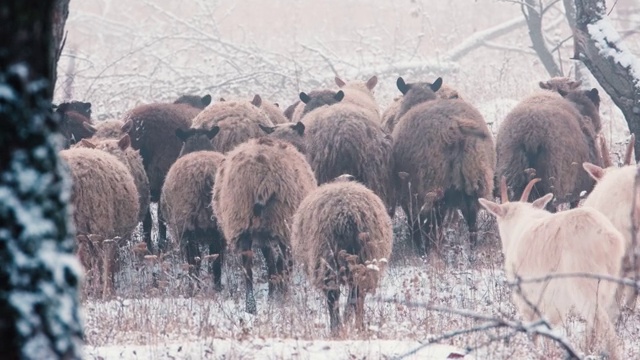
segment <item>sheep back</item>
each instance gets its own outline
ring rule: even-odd
[[[340,269],[342,262],[338,254],[343,250],[347,253],[358,257],[357,264],[364,264],[368,261],[389,259],[392,249],[393,233],[391,220],[381,199],[367,187],[354,181],[347,182],[339,181],[321,185],[304,199],[296,212],[292,227],[292,248],[297,259],[301,260],[306,271],[315,286],[325,290],[328,269]],[[376,289],[379,274],[366,281],[365,290]],[[345,277],[337,276],[340,283],[345,285]],[[360,236],[364,232],[368,236]]]
[[[205,129],[210,129],[214,126],[219,126],[220,130],[212,142],[215,151],[225,153],[250,139],[265,136],[259,125],[273,126],[273,124],[262,110],[248,101],[240,100],[238,101],[226,101],[214,103],[201,112],[193,121],[193,128]]]
[[[118,139],[122,137],[127,132],[122,130],[125,124],[122,120],[109,120],[101,121],[95,124],[96,132],[90,139]]]
[[[180,239],[182,234],[187,231],[217,229],[217,224],[211,206],[212,189],[215,182],[217,169],[224,160],[224,155],[211,151],[196,151],[182,156],[171,167],[164,182],[161,200],[162,212],[167,222],[168,228],[174,239]]]
[[[74,148],[60,151],[59,155],[65,162],[69,168],[72,177],[71,202],[73,206],[73,218],[77,234],[94,234],[102,236],[106,239],[112,239],[117,236],[128,239],[138,223],[139,206],[138,197],[133,177],[123,163],[114,156],[101,150],[85,148]]]
[[[315,174],[319,184],[324,184],[345,173],[351,174],[359,181],[376,193],[390,209],[395,208],[395,194],[393,190],[391,179],[392,159],[392,141],[391,136],[383,131],[379,124],[371,120],[369,111],[361,107],[346,103],[320,108],[308,114],[304,120],[306,128],[305,133],[307,158]]]
[[[267,116],[271,121],[274,125],[286,123],[289,121],[279,107],[275,104],[268,101],[262,101],[260,108],[265,112]]]
[[[227,154],[225,159],[218,169],[213,190],[212,208],[226,239],[237,244],[240,235],[246,232],[266,234],[270,237],[286,245],[290,245],[290,223],[295,211],[304,197],[317,187],[312,170],[303,155],[290,144],[267,137],[250,140],[238,146]]]

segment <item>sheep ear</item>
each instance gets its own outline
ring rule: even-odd
[[[370,90],[372,90],[377,84],[378,80],[377,76],[373,75],[366,83],[366,87]]]
[[[299,121],[294,126],[293,124],[291,128],[297,132],[300,136],[302,136],[304,135],[305,127],[303,123]]]
[[[568,92],[562,89],[558,89],[557,92],[563,97],[565,97],[568,93]]]
[[[537,209],[544,209],[547,205],[553,198],[553,193],[549,193],[544,196],[535,200],[532,204],[533,207]]]
[[[118,142],[118,146],[121,150],[125,150],[127,148],[131,145],[131,140],[129,135],[127,134],[125,134]]]
[[[307,94],[304,92],[300,92],[299,97],[302,102],[306,104],[307,104],[311,99],[308,94]]]
[[[224,102],[227,100],[225,98],[221,97],[219,98],[219,102]]]
[[[402,77],[398,77],[397,81],[396,82],[397,87],[402,94],[405,95],[408,91],[410,87],[407,85]]]
[[[201,98],[201,101],[202,105],[206,107],[207,106],[211,103],[212,98],[210,94],[207,94]]]
[[[275,127],[268,126],[261,124],[259,124],[259,126],[265,133],[270,134],[274,132],[275,131]]]
[[[89,102],[83,102],[82,104],[81,102],[83,110],[87,112],[91,110],[91,108],[92,104]]]
[[[334,99],[338,101],[338,102],[343,100],[342,99],[344,98],[344,92],[342,90],[338,91],[334,96]]]
[[[280,107],[279,103],[275,102],[274,101],[273,105],[278,108]]]
[[[93,149],[96,148],[96,145],[90,141],[86,139],[81,139],[79,143],[77,144],[80,145],[82,147],[89,148]]]
[[[260,107],[262,103],[262,99],[261,98],[257,93],[252,100],[251,102],[254,106],[259,107]]]
[[[586,96],[595,104],[593,105],[599,106],[600,102],[600,99],[598,90],[595,88],[590,89],[592,90],[587,91]]]
[[[479,198],[478,200],[481,206],[482,206],[493,215],[497,218],[503,218],[506,213],[506,209],[501,205],[485,199],[483,198]]]
[[[600,181],[605,174],[605,173],[604,169],[598,166],[588,162],[584,162],[582,165],[586,172],[596,181]]]
[[[83,122],[82,124],[84,128],[92,134],[95,134],[97,131],[97,129],[93,126],[90,124],[86,122]]]
[[[438,77],[430,86],[431,90],[434,92],[436,92],[441,88],[443,81],[441,77]]]
[[[542,89],[549,90],[550,88],[549,84],[547,83],[549,82],[545,82],[541,81],[539,83],[539,87]]]
[[[345,86],[347,84],[344,81],[337,76],[336,76],[334,80],[335,80],[336,85],[341,88]]]
[[[121,130],[124,133],[129,133],[133,127],[133,123],[131,119],[129,119],[122,125]]]
[[[184,142],[188,137],[189,136],[189,132],[188,130],[186,131],[180,128],[177,128],[175,131],[175,135],[182,141]]]
[[[575,89],[579,88],[582,84],[582,81],[580,80],[576,80],[578,81],[572,81],[568,82],[568,85],[570,89]]]
[[[220,127],[218,126],[214,126],[209,130],[207,131],[206,135],[209,140],[213,139],[219,132],[220,131]]]

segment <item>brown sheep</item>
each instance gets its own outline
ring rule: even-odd
[[[293,121],[294,114],[296,110],[297,107],[302,103],[300,100],[296,100],[296,101],[286,108],[284,112],[283,113],[285,117],[286,118],[290,121]]]
[[[598,114],[599,98],[597,89],[587,90],[573,90],[567,93],[560,90],[564,97],[558,93],[549,91],[539,92],[521,101],[507,116],[499,128],[496,145],[497,155],[496,177],[505,176],[508,184],[516,197],[520,196],[531,177],[538,177],[542,179],[535,187],[531,195],[533,200],[546,193],[554,193],[554,200],[547,205],[548,211],[555,212],[558,204],[569,202],[571,208],[577,207],[582,191],[590,192],[596,183],[587,173],[581,171],[580,164],[587,161],[602,167],[602,162],[597,141],[597,134],[601,128],[601,122]]]
[[[226,159],[218,169],[213,190],[212,208],[225,237],[241,254],[245,273],[246,295],[246,311],[255,315],[256,306],[253,290],[253,275],[252,271],[253,255],[252,247],[254,243],[261,249],[266,261],[269,281],[269,295],[272,299],[276,293],[284,294],[287,290],[286,284],[291,267],[290,242],[290,225],[294,214],[303,198],[316,188],[316,181],[311,168],[302,154],[291,145],[285,142],[265,136],[245,142],[226,154]]]
[[[379,124],[372,120],[370,111],[362,107],[346,103],[333,105],[315,110],[304,117],[307,158],[315,173],[319,185],[331,181],[338,176],[344,173],[350,174],[378,195],[388,207],[389,213],[393,215],[395,208],[395,193],[393,189],[391,177],[392,159],[392,137],[383,131]]]
[[[289,121],[288,120],[283,113],[279,107],[278,103],[273,103],[266,101],[262,101],[260,108],[265,112],[267,116],[271,121],[274,125],[286,123]]]
[[[304,135],[305,125],[301,122],[296,123],[290,123],[278,124],[272,127],[263,125],[261,123],[260,127],[263,131],[271,136],[271,137],[288,142],[295,146],[297,150],[306,155],[306,143]]]
[[[354,177],[350,175],[343,175],[334,181],[320,186],[303,200],[295,214],[292,226],[292,251],[302,263],[313,284],[326,294],[331,329],[336,331],[340,324],[339,309],[340,285],[349,286],[349,295],[345,312],[345,317],[349,316],[354,308],[357,327],[363,327],[364,303],[367,292],[375,292],[380,277],[392,252],[393,235],[392,222],[381,199],[365,186],[354,181]]]
[[[399,113],[402,103],[402,96],[393,99],[393,101],[382,114],[381,122],[383,129],[389,133],[392,133],[395,126],[399,120],[398,111]],[[444,99],[462,99],[457,90],[443,84],[435,93],[437,98]]]
[[[118,139],[129,132],[133,124],[130,120],[126,123],[121,120],[107,120],[98,122],[95,126],[96,131],[90,139]]]
[[[139,150],[143,160],[143,164],[149,180],[151,202],[159,202],[164,179],[170,167],[177,158],[183,144],[175,135],[175,128],[188,129],[191,125],[192,119],[211,102],[211,95],[206,95],[202,97],[194,96],[182,96],[173,103],[154,103],[139,106],[131,110],[125,115],[123,120],[130,136],[133,148]],[[149,250],[153,249],[151,238],[152,220],[151,212],[148,210],[143,222],[143,236]],[[158,207],[158,247],[161,252],[164,248],[166,237],[166,227],[162,219],[160,207]]]
[[[312,111],[325,106],[330,106],[341,102],[344,97],[344,93],[342,90],[338,91],[328,90],[314,90],[309,93],[301,92],[299,95],[301,102],[296,108],[293,115],[293,122],[303,121],[302,120],[304,116]]]
[[[374,97],[373,90],[378,81],[377,76],[373,76],[366,81],[367,82],[357,81],[345,82],[345,81],[336,76],[334,80],[337,86],[345,92],[344,102],[349,103],[369,109],[371,112],[371,116],[379,122],[380,120],[380,112],[379,107]]]
[[[54,105],[55,112],[61,117],[60,126],[60,130],[65,139],[63,146],[66,150],[73,144],[78,143],[81,139],[91,137],[96,131],[96,130],[91,121],[91,103],[76,101],[65,102],[56,106]]]
[[[213,151],[224,153],[229,152],[238,145],[252,138],[261,137],[265,135],[259,125],[273,126],[273,124],[267,116],[261,109],[262,101],[260,96],[256,95],[251,102],[245,100],[231,101],[224,101],[213,104],[199,114],[193,121],[192,128],[205,129],[210,129],[214,126],[218,126],[220,130],[213,143]]]
[[[127,167],[133,177],[138,194],[139,204],[139,213],[138,220],[143,221],[149,208],[150,200],[149,183],[139,151],[132,149],[129,135],[125,134],[119,139],[84,139],[80,141],[76,147],[80,147],[93,148],[104,151],[113,155]]]
[[[102,296],[109,297],[115,293],[114,274],[117,261],[117,252],[112,241],[118,237],[125,239],[129,238],[137,224],[137,216],[139,212],[138,196],[133,178],[128,170],[122,162],[112,155],[100,150],[79,147],[60,151],[59,156],[69,168],[72,180],[71,196],[70,201],[73,207],[72,215],[78,239],[78,255],[81,262],[87,271],[91,270],[90,280],[95,274],[98,279],[102,278]],[[102,240],[92,244],[87,241],[80,241],[90,235],[97,235]],[[92,273],[98,269],[92,269],[92,262],[97,262],[98,266],[104,269],[96,274]],[[98,255],[103,252],[104,256]]]
[[[210,264],[209,270],[213,278],[215,290],[221,291],[222,287],[221,277],[224,252],[226,242],[218,226],[211,207],[211,196],[217,170],[224,159],[223,154],[211,150],[213,146],[211,140],[220,131],[219,127],[215,126],[211,130],[197,129],[190,129],[184,132],[181,128],[176,129],[176,134],[184,143],[180,156],[170,169],[164,182],[161,200],[162,211],[173,239],[177,240],[180,245],[181,251],[189,264],[189,272],[191,276],[197,276],[200,268],[200,247],[206,245],[209,249],[209,255],[214,257]]]
[[[459,98],[449,99],[438,99],[436,93],[443,82],[440,77],[433,83],[416,83],[408,84],[400,77],[397,82],[398,88],[403,94],[402,104],[398,114],[399,120],[392,134],[394,144],[393,148],[394,174],[399,202],[406,214],[412,231],[413,240],[419,252],[426,253],[430,241],[442,239],[443,221],[445,216],[456,208],[460,209],[469,229],[471,247],[475,246],[477,239],[477,214],[479,210],[478,198],[489,198],[493,189],[493,179],[495,167],[495,152],[492,136],[481,114],[471,104]],[[427,235],[427,240],[422,237],[423,229]]]

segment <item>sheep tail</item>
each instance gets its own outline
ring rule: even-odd
[[[488,135],[484,129],[479,127],[477,123],[469,121],[460,120],[458,123],[460,131],[463,135],[468,136],[474,136],[479,138],[484,139],[488,137]]]
[[[269,197],[265,199],[263,196],[258,195],[257,199],[254,204],[253,207],[253,212],[254,216],[258,217],[261,216],[263,210],[266,208],[275,201],[275,193],[272,193]]]

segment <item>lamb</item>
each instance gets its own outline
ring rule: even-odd
[[[131,147],[130,135],[126,134],[119,139],[82,139],[75,147],[93,148],[105,151],[113,155],[126,166],[133,178],[137,190],[139,203],[139,210],[138,221],[143,221],[148,211],[150,200],[149,183],[139,151],[135,150]]]
[[[90,137],[97,131],[91,122],[91,103],[76,101],[71,102],[67,102],[54,106],[55,112],[61,116],[60,126],[60,130],[65,139],[63,146],[67,150],[71,145],[80,141],[81,139]]]
[[[97,292],[104,297],[109,297],[115,293],[114,276],[117,259],[117,253],[114,242],[116,238],[128,239],[137,225],[137,216],[139,212],[138,196],[133,177],[123,163],[114,156],[100,150],[79,147],[60,151],[59,155],[70,170],[72,185],[70,202],[73,206],[73,217],[78,243],[78,255],[82,264],[88,272],[92,268],[91,263],[96,262],[98,267],[104,269],[93,278],[94,268],[89,274],[89,283],[101,280],[103,288]],[[95,236],[101,239],[93,244],[85,239]],[[105,254],[100,257],[96,252]]]
[[[319,185],[329,182],[343,173],[349,173],[379,196],[388,208],[389,214],[393,216],[396,203],[391,174],[392,164],[392,137],[383,131],[379,124],[372,120],[370,111],[362,107],[346,103],[341,103],[316,109],[304,116],[306,150],[307,158],[316,176]]]
[[[301,121],[296,123],[288,123],[278,124],[271,127],[260,124],[260,128],[266,133],[270,135],[271,137],[288,142],[296,147],[302,154],[306,154],[306,140],[304,136],[305,126]]]
[[[625,241],[623,236],[604,215],[594,209],[586,207],[574,209],[553,214],[543,209],[554,195],[550,192],[531,203],[526,202],[530,192],[539,178],[531,180],[523,190],[520,201],[509,202],[507,192],[506,177],[501,177],[502,205],[480,198],[481,205],[497,219],[505,263],[505,272],[508,280],[513,282],[517,278],[538,278],[561,273],[586,273],[603,276],[615,277],[619,276]],[[587,322],[587,343],[596,342],[600,350],[606,349],[613,360],[619,358],[612,318],[615,311],[615,293],[617,285],[613,282],[584,277],[564,277],[542,282],[520,282],[521,293],[513,293],[513,302],[526,321],[533,321],[538,317],[536,311],[527,301],[531,302],[553,325],[564,324],[570,311],[574,308]]]
[[[131,110],[124,116],[123,121],[127,127],[133,148],[140,151],[143,160],[143,164],[148,177],[150,190],[150,201],[155,203],[159,202],[164,179],[170,167],[177,158],[183,144],[175,135],[175,128],[188,129],[191,125],[192,119],[211,102],[211,95],[200,96],[184,95],[172,103],[154,103],[139,106]],[[143,237],[149,250],[153,249],[151,237],[152,217],[149,209],[143,221]],[[164,251],[166,235],[166,227],[162,219],[160,208],[158,206],[158,250]]]
[[[640,197],[635,189],[635,180],[638,169],[636,165],[631,165],[631,161],[635,139],[633,134],[626,151],[623,167],[613,167],[603,168],[588,162],[582,164],[586,172],[597,182],[593,190],[585,200],[582,206],[596,209],[608,218],[616,229],[620,231],[625,239],[625,256],[623,262],[623,275],[629,276],[640,269],[633,269],[633,252],[640,250],[640,240],[637,235],[634,243],[633,230],[632,218],[636,227],[640,224]],[[618,291],[620,298],[626,290],[622,304],[631,309],[635,307],[637,300],[636,289],[620,287]]]
[[[253,291],[253,275],[252,271],[253,253],[252,248],[254,243],[260,248],[266,260],[269,283],[269,297],[273,298],[278,294],[283,294],[287,292],[286,282],[291,268],[290,243],[290,224],[296,210],[304,197],[316,188],[316,181],[311,168],[301,153],[288,143],[264,136],[256,139],[251,139],[227,153],[216,174],[216,179],[213,189],[212,205],[214,214],[225,237],[241,254],[245,273],[246,297],[246,311],[255,315],[257,309]]]
[[[273,126],[273,124],[266,114],[261,110],[262,100],[259,95],[256,95],[251,102],[244,100],[219,102],[212,105],[199,114],[193,121],[192,128],[203,129],[210,129],[214,126],[218,126],[220,129],[213,143],[213,150],[222,153],[226,153],[230,151],[238,145],[245,142],[250,139],[265,136],[259,125]]]
[[[601,128],[601,121],[598,113],[599,101],[598,90],[593,90],[549,91],[539,92],[521,101],[507,116],[500,126],[497,137],[496,149],[497,155],[496,177],[506,176],[508,185],[514,190],[515,196],[519,196],[531,176],[539,177],[543,180],[536,186],[532,195],[534,199],[547,192],[554,192],[554,201],[548,204],[548,210],[555,213],[558,204],[568,202],[573,209],[579,204],[581,191],[590,192],[595,183],[587,174],[580,171],[579,164],[587,161],[600,165],[602,161],[599,151],[596,137]]]
[[[357,81],[345,82],[345,81],[336,76],[334,80],[336,84],[344,93],[344,102],[353,104],[359,106],[361,106],[371,111],[371,116],[379,122],[380,120],[380,112],[379,107],[374,97],[373,90],[378,81],[377,76],[373,76],[366,81],[367,82]]]
[[[482,116],[477,109],[464,100],[459,98],[447,99],[437,98],[436,93],[442,85],[442,77],[431,83],[417,83],[407,84],[401,76],[397,81],[398,88],[403,94],[403,100],[397,116],[399,120],[392,133],[393,145],[394,178],[398,200],[407,216],[414,244],[419,253],[426,254],[430,243],[442,239],[443,219],[456,208],[460,209],[469,229],[471,248],[477,243],[477,214],[479,209],[478,198],[489,198],[493,189],[493,180],[495,165],[495,152],[492,136]]]
[[[399,120],[398,111],[399,113],[402,103],[403,96],[400,96],[393,99],[393,102],[389,106],[383,113],[381,120],[382,125],[384,130],[390,133],[392,133],[395,126]],[[462,99],[458,91],[451,87],[444,84],[435,92],[437,98],[442,99]]]
[[[375,291],[392,250],[393,232],[391,220],[381,199],[367,187],[354,181],[355,177],[345,173],[332,182],[323,184],[304,199],[295,214],[292,226],[292,248],[295,255],[304,265],[306,272],[315,286],[324,292],[327,298],[327,303],[330,319],[330,328],[335,331],[340,325],[339,309],[340,285],[349,286],[349,295],[344,317],[350,317],[351,310],[355,310],[356,325],[363,327],[364,303],[366,293]]]
[[[191,129],[184,131],[180,128],[176,128],[176,136],[184,142],[179,158],[171,167],[164,182],[160,205],[172,238],[177,240],[180,245],[181,251],[189,265],[189,273],[193,278],[199,273],[201,256],[200,247],[205,244],[209,249],[209,255],[214,257],[210,265],[209,270],[213,278],[215,290],[221,291],[222,287],[221,277],[223,260],[226,243],[211,209],[212,188],[216,180],[216,172],[225,158],[220,152],[212,151],[213,146],[211,141],[221,128],[215,126],[209,130],[199,129]]]

